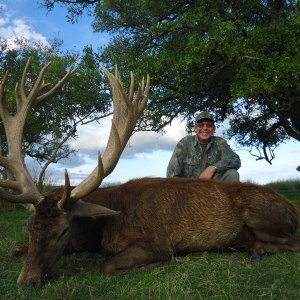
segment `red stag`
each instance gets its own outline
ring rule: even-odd
[[[136,122],[146,103],[149,90],[149,80],[134,93],[133,76],[128,96],[125,92],[118,74],[114,75],[104,70],[111,83],[114,106],[114,113],[111,132],[106,151],[95,170],[77,187],[71,190],[67,173],[65,177],[65,189],[40,194],[33,183],[25,166],[21,148],[25,118],[31,106],[50,95],[49,93],[38,97],[41,88],[39,79],[27,97],[22,83],[20,93],[16,92],[18,107],[15,117],[9,114],[5,106],[4,93],[7,77],[1,83],[1,117],[5,127],[10,151],[7,157],[0,157],[0,163],[14,175],[15,181],[1,181],[0,197],[12,202],[32,203],[35,207],[35,214],[28,219],[29,241],[27,256],[18,279],[19,284],[34,285],[39,284],[45,280],[53,265],[64,253],[88,251],[97,251],[105,256],[100,271],[104,274],[121,274],[133,268],[157,262],[169,261],[176,255],[213,250],[225,251],[231,248],[246,249],[253,260],[258,260],[262,254],[290,251],[300,251],[300,242],[294,237],[299,224],[299,210],[292,203],[269,188],[250,184],[209,181],[197,179],[161,178],[148,178],[133,180],[119,186],[97,189],[102,179],[112,171],[135,126]],[[7,194],[6,188],[18,191],[18,195]],[[26,76],[26,68],[22,80],[23,84]],[[44,76],[42,71],[39,78]]]

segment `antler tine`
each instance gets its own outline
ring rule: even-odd
[[[38,94],[44,86],[44,76],[47,69],[51,63],[51,61],[44,66],[43,67],[39,73],[39,74],[34,84],[34,85],[29,94],[27,97],[28,101],[32,102],[36,100]],[[26,87],[22,85],[22,90],[26,89],[24,88]]]
[[[7,180],[0,180],[0,197],[10,202],[21,203],[30,203],[37,205],[43,198],[35,185],[25,164],[24,159],[24,155],[22,149],[24,130],[26,119],[30,110],[39,101],[36,101],[37,96],[46,85],[43,80],[45,72],[47,69],[50,63],[46,64],[41,70],[38,75],[38,77],[28,95],[27,96],[25,88],[28,70],[31,60],[29,57],[23,72],[20,84],[16,84],[15,89],[15,94],[17,106],[17,112],[13,115],[8,111],[6,101],[6,90],[8,79],[8,73],[5,74],[0,86],[0,114],[5,130],[8,148],[8,152],[7,156],[0,156],[0,165],[6,169],[9,173],[13,175],[13,179]],[[39,96],[44,99],[49,98],[53,93],[52,91],[56,90],[58,85],[60,87],[73,72],[72,70],[53,88],[48,92],[43,95]],[[17,191],[21,194],[15,195],[9,193],[4,189],[12,189]]]
[[[134,101],[130,101],[130,99],[125,92],[120,78],[116,78],[109,72],[104,68],[103,68],[111,83],[114,108],[113,121],[117,130],[121,144],[121,151],[115,148],[115,135],[110,135],[106,149],[103,156],[104,168],[104,175],[106,176],[111,173],[115,166],[121,153],[126,145],[128,140],[129,139],[136,124],[139,114],[135,106],[134,102],[139,101],[138,92]],[[130,87],[134,86],[133,85],[134,79],[134,75],[132,73]],[[132,90],[129,92],[133,94]]]
[[[6,96],[6,87],[8,80],[8,72],[7,70],[0,85],[0,102],[1,100],[0,107],[0,113],[2,114],[7,111]]]
[[[139,96],[138,93],[136,97],[134,100],[137,104],[137,109],[139,116],[142,113],[147,103],[149,93],[150,89],[150,80],[149,73],[147,76],[146,85],[145,87],[144,77],[142,80],[142,84],[139,88],[140,94],[139,92]]]
[[[42,197],[40,194],[39,200],[34,200],[37,198],[34,198],[32,194],[25,194],[15,195],[7,193],[0,189],[0,198],[9,202],[16,203],[21,203],[28,204],[30,203],[34,205],[37,205],[42,198]]]
[[[70,202],[73,202],[74,200],[78,200],[86,195],[90,192],[94,190],[99,186],[102,181],[104,177],[104,169],[103,162],[99,151],[98,154],[98,165],[89,176],[76,187],[71,191],[71,195],[69,199]],[[63,207],[69,206],[69,202],[68,205],[63,205]]]
[[[28,71],[28,69],[30,65],[32,59],[30,56],[27,61],[24,69],[22,74],[21,83],[21,96],[22,98],[26,98],[26,93],[25,89],[26,79]]]
[[[133,72],[130,73],[131,79],[129,94],[129,99],[132,103],[133,99],[134,91],[134,76]]]
[[[77,200],[93,191],[93,190],[99,186],[103,178],[109,175],[115,167],[121,154],[127,143],[135,127],[138,118],[145,107],[150,89],[150,80],[148,75],[147,80],[146,88],[143,83],[139,88],[133,100],[134,90],[134,75],[131,73],[131,82],[128,96],[125,91],[118,72],[116,69],[115,76],[106,69],[102,67],[110,82],[111,86],[114,110],[111,130],[107,145],[102,159],[103,163],[103,167],[102,178],[98,177],[96,180],[96,176],[99,172],[99,166],[81,183],[71,192],[71,198]]]
[[[115,66],[115,76],[119,81],[120,79],[120,74],[118,70],[118,66],[116,64]],[[102,70],[104,68],[102,65]]]
[[[46,99],[50,98],[55,92],[64,85],[69,78],[77,69],[78,68],[74,68],[72,69],[66,73],[64,77],[59,81],[58,82],[54,87],[44,94],[40,96],[37,97],[34,103],[34,105],[35,105],[41,102]],[[45,87],[48,84],[44,84]]]
[[[18,91],[19,91],[19,86],[18,81],[15,86],[14,93],[16,101],[17,107],[17,111],[19,111],[21,106],[22,106],[22,101]]]
[[[65,210],[68,206],[68,204],[70,199],[71,189],[69,176],[67,171],[66,169],[64,174],[65,176],[65,182],[64,191],[63,195],[58,204],[58,207],[62,209],[65,208]]]

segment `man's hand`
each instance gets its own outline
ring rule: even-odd
[[[215,166],[210,166],[204,170],[200,175],[199,178],[210,179],[212,178],[217,170]]]

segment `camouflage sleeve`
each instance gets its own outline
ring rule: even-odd
[[[184,150],[184,142],[182,139],[176,146],[173,153],[168,165],[167,170],[167,177],[181,177],[182,173],[183,160]]]
[[[233,151],[225,140],[221,139],[221,141],[219,144],[219,150],[221,153],[221,159],[217,162],[212,165],[218,167],[216,168],[222,172],[225,171],[229,169],[234,169],[238,170],[241,166],[241,162],[239,156]]]

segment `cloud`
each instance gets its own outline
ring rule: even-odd
[[[185,124],[178,119],[175,119],[171,126],[166,127],[164,134],[158,134],[154,132],[140,132],[133,134],[124,150],[122,157],[125,158],[138,158],[137,154],[146,153],[151,153],[158,150],[173,150],[177,142],[186,135]],[[69,144],[72,149],[76,149],[81,154],[96,156],[99,150],[103,155],[108,140],[111,124],[111,117],[109,117],[101,120],[101,124],[94,123],[79,127],[78,130],[78,138],[75,140],[70,140]]]
[[[176,144],[187,134],[186,129],[186,123],[178,118],[175,118],[170,126],[165,127],[165,131],[162,135],[155,132],[137,132],[131,137],[123,152],[122,158],[127,159],[138,159],[143,156],[141,155],[150,154],[158,150],[173,151]],[[69,144],[72,149],[76,149],[80,153],[86,155],[97,157],[98,149],[103,155],[108,140],[111,124],[111,116],[101,120],[101,124],[94,123],[78,127],[78,138],[75,140],[70,140]],[[216,130],[216,135],[220,136],[224,136],[224,130],[228,128],[228,124],[222,124],[224,125]]]
[[[154,132],[140,132],[136,133],[131,137],[122,154],[116,169],[119,175],[122,171],[118,166],[123,164],[125,160],[130,166],[130,161],[135,164],[143,164],[145,170],[137,170],[128,172],[128,167],[126,167],[128,175],[124,174],[120,177],[128,177],[129,172],[134,178],[133,174],[143,174],[140,176],[147,176],[147,171],[152,172],[150,176],[165,176],[165,169],[176,144],[186,135],[186,123],[177,118],[175,118],[171,125],[166,127],[164,134],[158,134]],[[77,181],[83,173],[87,174],[95,168],[99,149],[102,156],[103,156],[108,139],[111,125],[111,116],[101,120],[100,125],[96,122],[78,127],[78,138],[69,141],[69,146],[79,152],[69,160],[71,163],[63,161],[62,164],[69,169],[72,174],[72,178]],[[155,163],[164,157],[162,170],[157,167],[157,174],[150,169]],[[217,129],[216,134],[222,136],[224,128],[222,127]],[[114,172],[110,179],[114,179]],[[144,166],[149,163],[149,168]],[[116,180],[120,180],[118,176]],[[226,128],[226,124],[223,126]],[[132,169],[132,164],[130,168]]]
[[[25,18],[16,18],[13,13],[7,11],[6,6],[3,6],[2,10],[3,15],[0,19],[0,35],[2,39],[6,40],[8,44],[11,49],[18,48],[17,39],[23,38],[30,41],[34,42],[38,42],[44,44],[45,46],[49,46],[49,44],[46,37],[36,31],[30,23],[29,19]]]
[[[165,176],[165,170],[169,159],[174,148],[178,141],[186,135],[185,123],[176,118],[172,123],[172,125],[167,127],[164,134],[158,134],[154,132],[139,132],[134,134],[130,139],[122,154],[120,159],[114,172],[104,180],[107,182],[112,182],[125,181],[131,178],[150,176],[157,176],[161,177]],[[78,127],[78,139],[69,141],[70,148],[78,150],[77,154],[67,161],[63,161],[56,167],[61,168],[59,180],[62,181],[63,168],[67,168],[73,184],[77,184],[85,178],[96,167],[98,151],[100,151],[103,156],[109,135],[111,123],[111,116],[101,120],[101,124],[94,123]],[[164,163],[157,164],[162,158]],[[155,171],[152,169],[156,164]],[[139,167],[143,165],[142,169]]]

